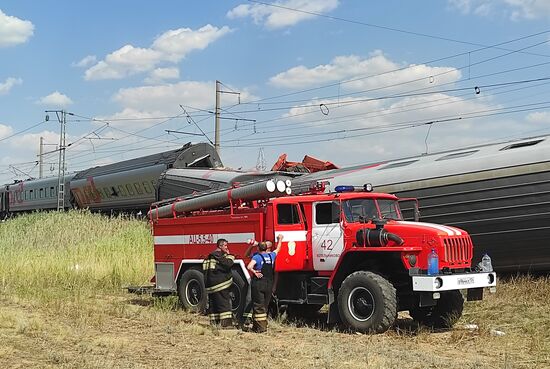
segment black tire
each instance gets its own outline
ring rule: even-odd
[[[245,306],[248,285],[244,281],[240,274],[236,270],[232,270],[232,274],[233,282],[230,288],[230,294],[232,305],[232,309],[233,315],[236,320],[241,319]]]
[[[181,304],[186,311],[202,313],[206,313],[207,305],[207,295],[205,285],[204,276],[202,272],[196,269],[189,269],[184,272],[178,282],[178,295]]]
[[[287,307],[286,312],[289,319],[294,320],[292,319],[310,318],[316,316],[319,311],[324,305],[318,304],[289,304]]]
[[[448,291],[442,292],[435,306],[421,308],[419,307],[413,308],[409,310],[411,317],[416,321],[431,328],[444,329],[452,328],[455,323],[460,319],[463,311],[464,299],[460,291]]]
[[[387,280],[381,276],[372,272],[364,271],[358,271],[349,275],[343,282],[338,293],[338,306],[341,319],[345,326],[355,331],[366,333],[381,333],[386,331],[394,324],[397,313],[397,302],[396,291],[393,285]]]

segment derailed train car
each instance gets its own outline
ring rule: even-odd
[[[113,212],[145,211],[149,209],[151,203],[158,200],[159,189],[158,185],[159,179],[164,172],[173,168],[217,168],[222,167],[222,162],[212,146],[205,143],[192,144],[188,143],[179,149],[142,157],[121,162],[92,168],[65,176],[65,208],[87,208],[94,211]],[[0,187],[0,216],[4,217],[13,214],[38,210],[49,210],[57,208],[58,186],[58,177],[20,181]]]
[[[496,144],[484,145],[437,153],[308,174],[294,180],[293,185],[306,184],[315,181],[328,181],[332,187],[339,185],[350,185],[361,186],[367,182],[372,184],[378,192],[392,193],[402,198],[413,197],[419,199],[422,221],[454,226],[467,230],[476,245],[476,259],[485,253],[491,255],[496,271],[550,271],[550,144],[550,137],[544,136]]]

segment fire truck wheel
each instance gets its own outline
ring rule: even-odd
[[[179,299],[183,307],[187,311],[205,313],[207,305],[207,296],[205,287],[204,276],[202,272],[196,269],[189,269],[183,273],[178,283],[178,293]]]
[[[421,307],[412,308],[409,312],[412,318],[422,324],[433,328],[444,329],[450,329],[460,318],[463,311],[464,299],[460,291],[449,291],[440,293],[440,298],[435,306],[420,308]]]
[[[338,293],[338,304],[340,316],[343,322],[347,327],[359,332],[380,333],[384,332],[390,328],[394,323],[397,315],[397,304],[396,291],[393,285],[387,280],[381,276],[372,272],[366,271],[358,271],[349,275],[343,282]]]
[[[233,282],[230,288],[230,293],[232,304],[232,311],[234,317],[242,317],[244,309],[247,292],[247,286],[240,274],[236,270],[232,270],[232,274]]]

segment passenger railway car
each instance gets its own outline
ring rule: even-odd
[[[489,254],[497,271],[550,271],[550,136],[545,136],[502,143],[478,146],[402,159],[380,162],[304,175],[293,182],[329,181],[332,187],[339,185],[361,185],[367,182],[375,186],[376,191],[393,193],[400,197],[418,197],[421,209],[421,219],[428,222],[455,226],[469,231],[476,246],[476,260],[485,253]]]
[[[121,162],[92,168],[65,176],[65,208],[88,208],[94,211],[112,212],[129,211],[145,211],[149,209],[151,203],[157,201],[159,192],[158,183],[159,179],[164,172],[173,168],[216,168],[222,166],[221,160],[212,146],[205,143],[192,144],[188,143],[179,149],[146,156]],[[58,183],[58,177],[51,177],[42,179],[32,179],[1,186],[0,191],[0,214],[3,218],[8,215],[22,212],[57,209]]]

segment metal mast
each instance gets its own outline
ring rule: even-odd
[[[221,92],[220,87],[220,83],[217,79],[216,82],[216,92],[215,105],[216,103],[215,110],[215,140],[214,147],[219,157],[220,153],[220,94]]]
[[[60,139],[59,143],[58,176],[58,185],[57,206],[57,210],[60,211],[64,210],[65,206],[65,179],[64,181],[65,173],[65,168],[66,164],[65,160],[66,138],[66,118],[67,112],[64,110],[55,110],[51,111],[46,111],[46,113],[51,112],[55,112],[57,117],[60,124]],[[46,120],[49,119],[47,115]]]

